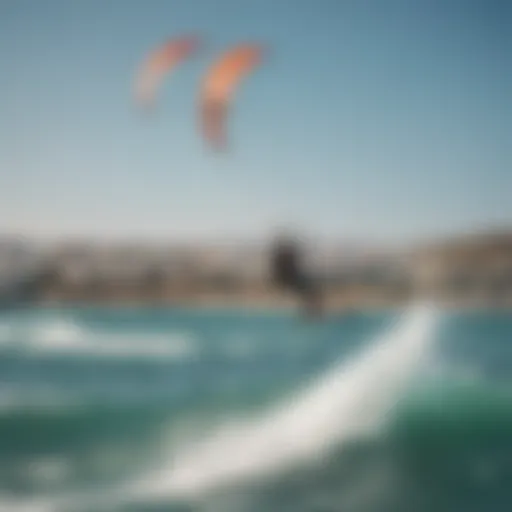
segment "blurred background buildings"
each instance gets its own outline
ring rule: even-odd
[[[268,248],[265,244],[235,243],[181,244],[105,243],[67,240],[44,245],[12,238],[5,238],[0,241],[0,297],[5,305],[20,300],[40,302],[118,302],[207,303],[279,305],[290,300],[271,288],[268,278]],[[336,307],[353,307],[404,303],[421,294],[450,305],[512,305],[512,232],[486,232],[399,248],[318,244],[307,248],[309,272],[323,285],[329,303]]]

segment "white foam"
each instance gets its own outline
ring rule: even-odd
[[[399,397],[408,379],[412,376],[431,340],[436,317],[431,309],[425,306],[417,306],[400,323],[366,349],[358,358],[335,367],[291,400],[261,418],[243,419],[225,425],[200,442],[188,444],[172,457],[172,464],[157,473],[150,474],[131,489],[136,494],[155,499],[165,497],[196,497],[205,492],[246,479],[262,476],[300,462],[324,455],[330,448],[356,436],[370,433],[380,426]]]
[[[54,512],[58,509],[53,502],[41,498],[25,499],[20,499],[5,497],[0,497],[0,512]]]
[[[122,332],[117,333],[87,328],[71,320],[55,318],[57,319],[40,320],[25,324],[3,324],[1,334],[2,346],[33,355],[52,354],[120,358],[149,358],[153,359],[162,358],[180,360],[190,358],[197,354],[198,348],[193,338],[187,333],[176,332],[161,334],[151,334],[147,335]]]

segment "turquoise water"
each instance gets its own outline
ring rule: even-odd
[[[428,312],[428,321],[414,313],[367,312],[329,318],[320,323],[305,323],[292,314],[267,312],[81,308],[11,311],[0,314],[0,510],[160,511],[329,512],[512,511],[512,317],[504,313],[466,313]]]

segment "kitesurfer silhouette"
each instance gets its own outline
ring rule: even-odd
[[[319,316],[322,312],[321,296],[317,287],[310,276],[306,275],[303,267],[302,254],[302,250],[298,243],[289,235],[282,235],[277,238],[271,251],[271,278],[274,284],[279,288],[285,290],[290,291],[298,296],[302,303],[303,311],[307,316]]]

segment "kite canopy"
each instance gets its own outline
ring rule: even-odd
[[[173,39],[168,41],[149,54],[143,63],[136,76],[135,85],[135,92],[136,102],[144,108],[149,108],[154,106],[160,88],[166,76],[180,63],[197,51],[200,42],[198,37],[194,36],[186,36],[177,39]]]
[[[244,77],[249,73],[261,62],[263,50],[260,46],[251,44],[242,44],[229,50],[216,60],[205,76],[200,94],[200,112],[202,131],[207,142],[217,149],[223,149],[226,145],[226,120],[230,104],[237,88]]]

